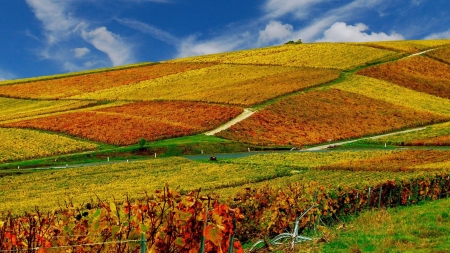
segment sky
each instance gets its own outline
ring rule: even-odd
[[[450,38],[450,0],[244,0],[56,0],[0,0],[0,80],[50,75],[61,73],[116,66],[142,62],[154,62],[190,56],[232,51],[283,44],[288,41],[301,39],[304,43],[313,42],[340,42]]]

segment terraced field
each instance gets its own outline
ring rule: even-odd
[[[218,65],[193,71],[183,72],[157,79],[149,80],[125,87],[119,87],[72,97],[74,99],[119,100],[177,100],[200,101],[227,104],[246,105],[246,106],[260,103],[273,98],[309,87],[315,86],[329,82],[339,77],[340,71],[324,69],[298,68],[274,66],[265,66],[220,64]]]
[[[354,138],[369,135],[379,134],[405,128],[435,123],[448,120],[446,116],[419,111],[366,97],[358,94],[332,89],[302,93],[273,104],[254,114],[249,118],[216,135],[221,137],[247,143],[263,145],[293,145],[298,146],[322,143],[331,140],[338,140]]]
[[[392,51],[345,43],[310,43],[312,44],[288,45],[251,50],[247,50],[230,53],[226,53],[207,56],[195,57],[174,60],[174,62],[204,62],[223,63],[246,64],[258,64],[303,67],[326,68],[344,70],[352,69],[375,62],[397,58],[403,55]]]
[[[221,124],[235,117],[242,112],[242,108],[189,102],[138,102],[121,106],[88,111],[69,112],[69,113],[3,124],[4,127],[27,128],[45,130],[70,134],[71,135],[105,143],[117,145],[126,145],[135,144],[142,138],[153,141],[164,138],[172,138],[204,132]]]

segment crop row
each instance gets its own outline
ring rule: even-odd
[[[385,101],[393,104],[410,108],[415,110],[445,115],[450,117],[450,100],[425,93],[413,90],[397,85],[393,83],[369,77],[358,75],[353,75],[344,81],[332,86],[335,88],[362,95],[375,99]]]
[[[428,52],[427,51],[427,55],[433,58],[444,62],[450,64],[450,46],[447,46]]]
[[[168,186],[163,190],[158,190],[152,195],[145,194],[143,199],[131,202],[128,197],[120,204],[115,201],[109,202],[99,199],[97,204],[90,202],[84,206],[75,208],[70,201],[65,208],[50,212],[42,212],[37,208],[20,216],[5,214],[0,215],[0,250],[37,250],[44,253],[46,248],[57,248],[68,247],[79,252],[138,252],[140,245],[131,243],[127,244],[113,243],[132,240],[139,241],[140,235],[144,233],[145,245],[152,252],[197,252],[201,246],[201,241],[205,241],[206,252],[222,252],[232,246],[242,253],[240,241],[246,242],[252,239],[276,235],[283,232],[306,210],[310,208],[309,213],[301,217],[298,228],[300,232],[318,225],[319,221],[329,222],[343,215],[356,214],[364,209],[416,204],[422,201],[444,198],[450,196],[450,174],[442,172],[437,172],[422,176],[400,177],[364,187],[327,188],[318,182],[292,183],[280,188],[267,186],[256,188],[248,188],[237,193],[228,204],[222,204],[217,200],[208,196],[200,197],[200,191],[193,191],[183,196],[177,192],[169,190]],[[237,237],[236,243],[232,243],[232,235]]]
[[[381,144],[386,143],[390,145],[419,146],[450,146],[450,122],[445,122],[447,123],[443,123],[430,126],[423,130],[406,133],[390,136],[385,137],[377,139],[370,139],[366,140],[364,142]]]
[[[136,84],[114,88],[102,91],[75,96],[74,98],[89,99],[112,100],[116,99],[123,100],[185,100],[247,105],[259,103],[278,96],[312,86],[328,82],[339,77],[340,71],[322,69],[296,68],[272,66],[230,65],[224,64],[187,72],[179,73],[151,80],[144,81]]]
[[[98,145],[86,142],[74,140],[69,138],[53,134],[43,133],[31,130],[21,129],[10,129],[0,128],[0,139],[2,140],[0,143],[0,162],[5,162],[28,159],[47,156],[64,154],[78,151],[91,150],[97,148]]]
[[[414,90],[430,94],[444,98],[450,98],[450,65],[422,56],[416,56],[401,60],[368,68],[357,72],[357,74],[363,75],[387,81]]]
[[[59,112],[81,108],[95,104],[95,102],[87,101],[66,101],[58,100],[60,101],[30,100],[25,100],[6,98],[0,98],[0,121],[5,121],[9,120],[35,116],[41,115],[49,113]]]
[[[314,144],[337,140],[353,138],[374,134],[384,133],[398,129],[443,121],[448,117],[423,112],[373,99],[357,94],[333,89],[305,92],[288,98],[271,105],[262,110],[255,113],[249,118],[234,125],[230,128],[217,134],[218,136],[247,143],[269,145],[294,145],[298,146]]]
[[[145,80],[153,79],[173,74],[210,66],[212,64],[184,63],[164,63],[151,65],[117,70],[62,78],[7,85],[0,86],[0,95],[19,98],[38,98],[43,99],[64,98],[88,92],[92,92],[105,89],[132,84]]]
[[[450,44],[450,40],[407,40],[403,41],[392,41],[370,42],[356,43],[356,44],[369,46],[377,48],[385,49],[404,52],[411,53],[415,53],[434,48]]]
[[[7,127],[39,129],[65,133],[75,136],[106,143],[117,145],[127,145],[137,143],[139,139],[144,138],[148,140],[155,140],[190,135],[206,131],[218,126],[237,116],[242,110],[241,108],[190,102],[139,102],[134,104],[130,104],[91,111],[80,111],[60,115],[44,117],[10,123],[4,124]]]
[[[174,62],[207,62],[226,63],[249,64],[261,64],[303,67],[326,68],[345,70],[351,69],[384,59],[391,59],[399,56],[402,54],[386,50],[346,43],[310,43],[312,44],[289,45],[250,50],[246,50],[230,53],[226,53],[204,56],[187,58],[175,60]]]

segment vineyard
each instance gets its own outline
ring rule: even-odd
[[[47,114],[49,113],[62,112],[75,109],[82,108],[90,106],[97,104],[91,101],[61,101],[29,100],[25,100],[6,98],[0,98],[0,121],[4,121]]]
[[[289,45],[251,50],[238,51],[238,52],[188,58],[176,60],[173,62],[204,62],[223,63],[246,64],[258,64],[303,67],[326,68],[344,70],[353,69],[368,64],[379,61],[393,59],[400,57],[403,54],[390,51],[363,46],[355,45],[348,43],[310,43],[312,44]]]
[[[450,146],[450,142],[449,138],[450,134],[450,123],[446,123],[438,124],[430,126],[423,130],[414,132],[401,134],[393,136],[384,137],[384,138],[368,140],[364,140],[364,142],[380,144],[383,143],[387,143],[390,145],[413,146]]]
[[[438,97],[425,93],[412,90],[389,82],[369,77],[357,75],[354,75],[346,80],[332,87],[342,90],[358,94],[369,97],[373,99],[382,100],[396,105],[410,108],[415,110],[445,115],[450,116],[450,100]]]
[[[409,40],[407,41],[389,41],[375,42],[371,42],[355,43],[358,45],[364,45],[373,47],[378,48],[390,50],[411,53],[417,53],[426,50],[447,45],[450,44],[450,40],[417,40],[413,41]]]
[[[418,56],[408,58],[394,62],[380,65],[362,70],[357,72],[358,74],[384,80],[414,90],[445,98],[450,98],[450,65],[425,57]]]
[[[22,160],[40,157],[51,156],[88,150],[96,149],[98,145],[83,141],[77,141],[70,138],[48,133],[41,133],[33,130],[11,129],[0,128],[0,161],[4,163],[17,160]]]
[[[183,64],[178,63],[174,64],[155,64],[151,65],[112,71],[75,76],[71,77],[61,78],[8,85],[4,85],[0,86],[0,95],[9,97],[22,98],[32,98],[45,99],[64,98],[76,95],[114,87],[127,85],[164,76],[202,68],[210,66],[212,64]]]
[[[271,105],[247,119],[218,134],[221,137],[247,143],[271,145],[307,145],[321,143],[331,140],[347,139],[393,131],[392,130],[444,121],[447,117],[414,110],[373,99],[353,93],[332,89],[318,91],[312,91],[296,95]]]
[[[0,252],[140,252],[144,247],[151,252],[242,252],[259,238],[269,239],[292,228],[297,217],[310,207],[310,212],[299,220],[299,233],[320,234],[318,227],[335,225],[337,220],[369,210],[407,206],[450,197],[450,40],[442,40],[292,44],[149,63],[0,82]],[[234,124],[211,137],[203,134],[233,122]],[[309,148],[320,148],[328,143],[328,150],[312,153]],[[328,240],[319,237],[314,243]]]
[[[217,126],[235,117],[243,111],[240,108],[187,102],[137,102],[137,103],[85,112],[76,112],[27,120],[4,124],[5,127],[28,128],[46,130],[65,133],[75,136],[110,144],[117,145],[128,145],[137,143],[139,139],[144,138],[148,140],[155,140],[165,138],[171,138],[188,135],[196,134]]]
[[[339,77],[340,72],[336,70],[299,68],[272,66],[232,65],[223,64],[207,68],[172,75],[161,78],[145,81],[132,85],[91,93],[83,94],[72,98],[110,100],[153,100],[157,99],[172,100],[186,100],[211,102],[227,104],[250,105],[262,102],[275,97],[298,90],[328,82]]]
[[[450,46],[444,46],[446,47],[439,48],[439,49],[428,52],[427,51],[427,55],[437,60],[450,64]]]

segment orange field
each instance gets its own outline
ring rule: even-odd
[[[411,146],[450,146],[450,135],[446,135],[444,136],[439,136],[428,138],[421,139],[404,142],[404,145]]]
[[[203,132],[218,126],[235,117],[242,112],[241,108],[200,103],[186,102],[139,102],[121,106],[102,109],[91,111],[67,113],[62,115],[52,116],[4,124],[7,127],[40,129],[66,133],[75,136],[106,143],[117,145],[128,145],[137,143],[139,139],[153,140],[183,136]]]
[[[450,64],[450,46],[447,46],[428,52],[427,55],[433,58]]]
[[[332,89],[321,91],[311,91],[291,97],[269,106],[265,109],[256,113],[246,120],[239,123],[224,131],[220,132],[218,136],[248,143],[268,145],[274,144],[279,145],[304,145],[322,143],[331,140],[338,140],[388,132],[407,127],[411,127],[445,120],[447,117],[426,112],[419,112],[412,109],[369,98],[358,94]]]
[[[426,93],[445,98],[450,98],[450,66],[427,57],[419,56],[415,56],[394,62],[380,65],[362,70],[357,72],[358,74],[375,78],[391,82],[404,87]]]
[[[20,98],[38,98],[42,99],[61,98],[77,95],[87,92],[92,92],[109,88],[135,83],[146,80],[153,79],[164,76],[202,68],[213,65],[214,64],[184,63],[163,63],[152,65],[104,72],[75,76],[70,77],[31,82],[0,86],[0,95],[9,97]]]
[[[413,171],[415,166],[437,163],[450,160],[450,152],[434,150],[409,150],[405,151],[399,151],[385,154],[380,156],[359,160],[349,160],[336,164],[323,166],[318,169],[344,170],[365,171],[382,171],[386,172],[391,171]]]

